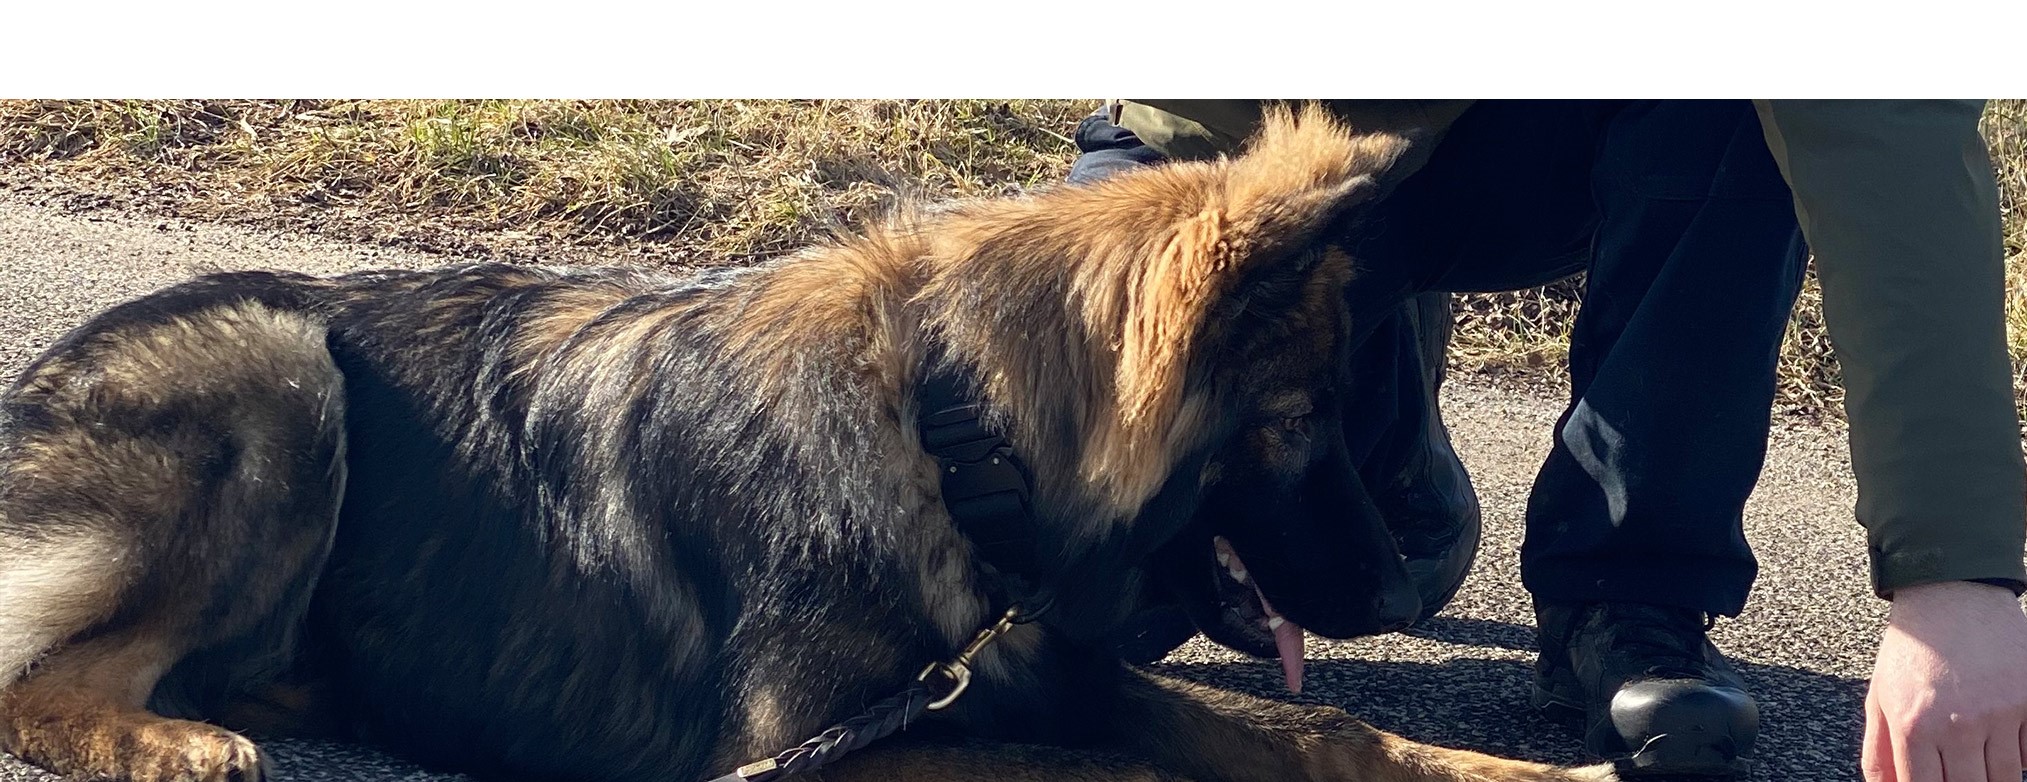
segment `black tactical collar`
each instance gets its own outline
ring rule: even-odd
[[[942,500],[958,531],[970,541],[978,558],[988,567],[989,586],[1000,609],[1019,604],[1026,619],[1046,610],[1049,597],[1043,593],[1032,499],[1034,478],[1007,438],[985,426],[979,405],[963,376],[933,356],[926,365],[918,395],[918,425],[923,449],[938,461]]]

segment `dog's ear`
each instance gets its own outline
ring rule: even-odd
[[[1278,105],[1269,108],[1244,154],[1228,164],[1223,182],[1222,209],[1227,221],[1226,238],[1249,267],[1286,261],[1289,253],[1330,237],[1330,232],[1343,229],[1380,194],[1379,181],[1410,146],[1407,138],[1389,133],[1363,133],[1340,122],[1319,105],[1311,103],[1297,110]]]
[[[1179,221],[1133,283],[1121,340],[1116,388],[1124,422],[1164,431],[1178,408],[1187,378],[1188,362],[1210,319],[1224,301],[1244,294],[1246,287],[1302,272],[1318,255],[1308,251],[1344,225],[1378,193],[1377,179],[1407,146],[1401,137],[1382,134],[1358,135],[1312,103],[1298,111],[1273,106],[1244,155],[1216,165],[1202,182],[1202,210]]]

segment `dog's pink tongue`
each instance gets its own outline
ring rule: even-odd
[[[1256,586],[1256,591],[1263,607],[1270,618],[1270,624],[1278,624],[1272,630],[1287,686],[1292,693],[1299,694],[1302,688],[1305,659],[1304,651],[1305,637],[1303,629],[1294,623],[1283,618],[1267,601],[1263,594],[1259,594]]]
[[[1302,687],[1305,661],[1304,656],[1304,630],[1291,622],[1285,622],[1273,631],[1287,685],[1291,693],[1300,694]]]

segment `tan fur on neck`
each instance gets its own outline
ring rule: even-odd
[[[982,201],[904,220],[850,245],[818,251],[782,270],[756,305],[773,316],[754,320],[770,361],[792,360],[795,329],[772,330],[791,320],[803,329],[868,329],[864,365],[879,382],[914,382],[925,335],[941,342],[951,359],[976,370],[988,405],[1010,422],[1014,440],[1031,455],[1043,491],[1070,490],[1127,516],[1154,494],[1181,455],[1199,443],[1209,398],[1191,386],[1195,358],[1218,344],[1216,316],[1261,265],[1287,260],[1347,205],[1364,199],[1374,177],[1397,157],[1404,143],[1392,136],[1357,136],[1316,107],[1271,110],[1255,142],[1238,158],[1167,164],[1124,173],[1090,186],[1058,187],[1024,199]],[[1049,452],[1052,433],[1034,428],[1041,422],[1067,422],[1079,435],[1070,453]]]

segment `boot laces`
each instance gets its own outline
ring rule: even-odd
[[[1706,678],[1710,673],[1705,651],[1706,633],[1715,626],[1716,616],[1694,611],[1641,604],[1606,604],[1599,618],[1613,628],[1614,645],[1621,651],[1647,661],[1646,675],[1661,678]]]

